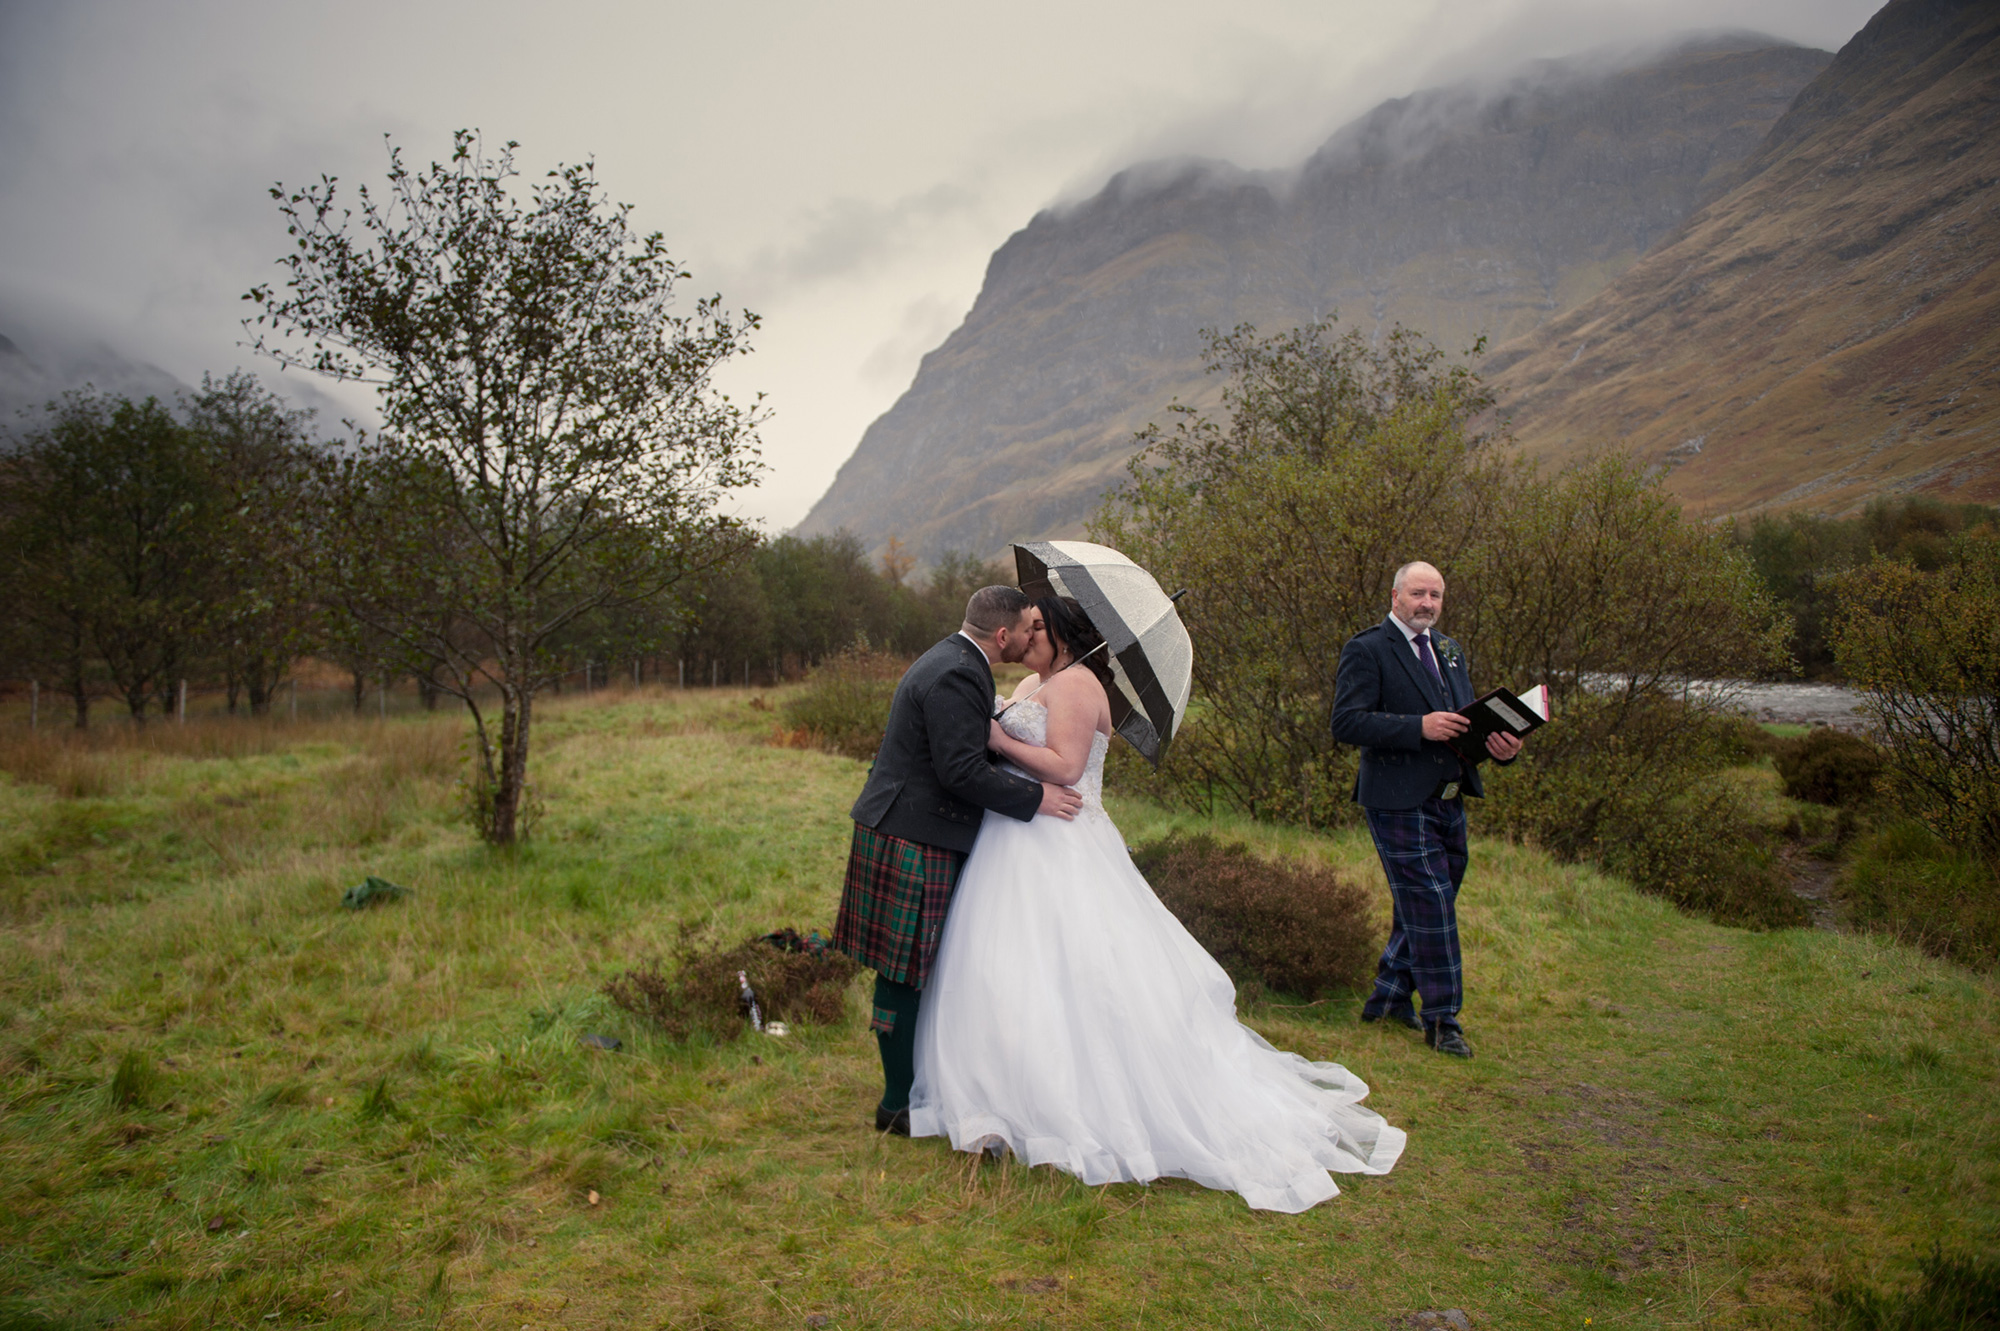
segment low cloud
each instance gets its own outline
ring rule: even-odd
[[[962,220],[974,214],[981,200],[975,191],[957,183],[942,183],[924,191],[881,204],[858,196],[842,196],[804,211],[783,241],[764,247],[729,274],[731,288],[753,303],[758,293],[856,276],[894,260],[901,251],[921,242],[941,224]]]
[[[0,287],[30,290],[135,362],[152,362],[186,382],[257,361],[240,343],[241,292],[270,275],[287,242],[265,189],[274,181],[382,179],[384,130],[420,162],[447,151],[451,129],[468,125],[522,140],[524,170],[595,155],[608,192],[696,272],[692,286],[767,319],[738,390],[767,389],[782,412],[767,432],[767,458],[783,475],[752,502],[776,522],[795,521],[865,429],[969,308],[991,252],[1044,206],[1093,193],[1134,163],[1209,157],[1251,171],[1294,168],[1340,126],[1384,99],[1530,60],[1705,28],[1742,27],[1832,49],[1868,19],[1880,0],[1348,0],[1249,0],[1223,11],[1202,0],[1024,0],[1005,12],[882,0],[792,11],[613,0],[587,25],[519,0],[492,0],[476,26],[436,0],[352,0],[337,12],[227,0],[73,0],[52,6],[0,0]],[[365,411],[366,390],[322,384],[342,415]],[[300,401],[320,382],[293,373],[273,381]]]
[[[964,318],[964,311],[956,304],[935,293],[928,293],[906,306],[896,330],[876,345],[860,364],[859,371],[864,380],[874,386],[900,389],[908,386],[922,357],[940,345]]]

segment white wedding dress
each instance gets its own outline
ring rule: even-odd
[[[1078,789],[1085,801],[1076,819],[985,817],[953,898],[918,1017],[910,1135],[945,1136],[961,1151],[1002,1142],[1027,1164],[1051,1164],[1093,1185],[1177,1177],[1240,1194],[1252,1208],[1297,1213],[1338,1194],[1330,1172],[1386,1174],[1402,1152],[1406,1134],[1360,1103],[1369,1088],[1343,1067],[1280,1051],[1236,1020],[1231,979],[1159,901],[1135,867],[1102,802],[1102,773],[1109,736],[1098,734]],[[1043,745],[1048,714],[1041,704],[1025,700],[1007,709],[1001,724],[1016,738]]]

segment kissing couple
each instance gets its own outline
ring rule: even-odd
[[[1338,1194],[1332,1173],[1386,1174],[1403,1151],[1406,1134],[1360,1103],[1369,1088],[1343,1067],[1278,1050],[1236,1019],[1234,983],[1151,891],[1102,804],[1103,763],[1114,732],[1109,689],[1116,686],[1101,635],[1074,599],[991,585],[971,595],[961,630],[930,649],[900,679],[878,755],[852,812],[855,829],[833,944],[877,973],[872,1019],[886,1083],[875,1126],[898,1135],[947,1137],[954,1147],[1056,1166],[1090,1185],[1176,1177],[1241,1195],[1251,1208],[1297,1213]],[[1005,702],[994,693],[993,664],[1022,663],[1032,672]]]

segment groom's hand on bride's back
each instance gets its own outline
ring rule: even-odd
[[[1072,788],[1044,782],[1042,786],[1042,797],[1038,813],[1052,815],[1066,820],[1073,819],[1082,804],[1082,797]]]

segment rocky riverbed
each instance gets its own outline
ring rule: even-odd
[[[1861,695],[1854,690],[1840,686],[1820,683],[1789,682],[1785,683],[1733,683],[1715,686],[1730,689],[1743,710],[1760,722],[1829,726],[1851,731],[1867,729],[1867,720],[1860,711]]]

